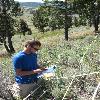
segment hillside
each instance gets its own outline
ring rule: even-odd
[[[39,6],[43,4],[44,3],[36,2],[20,2],[21,7],[28,8],[37,8]]]
[[[42,34],[35,30],[32,32],[35,34],[23,36],[17,35],[13,36],[12,40],[13,42],[14,47],[16,51],[17,52],[23,49],[23,44],[28,40],[35,39],[33,38],[40,40],[42,44],[42,47],[40,51],[39,49],[38,55],[40,64],[47,66],[56,65],[56,69],[55,76],[54,76],[51,81],[49,77],[48,79],[48,83],[46,80],[46,85],[49,85],[48,90],[52,90],[48,93],[52,93],[55,100],[64,100],[66,97],[67,99],[65,100],[93,100],[95,99],[92,99],[94,91],[95,91],[98,84],[99,81],[100,83],[100,59],[99,61],[100,55],[100,40],[100,36],[98,35],[94,35],[93,28],[91,28],[82,26],[80,27],[75,27],[69,30],[69,41],[66,41],[65,42],[63,32],[64,34],[64,30],[56,30],[52,32],[46,32],[43,34]],[[9,81],[7,80],[9,75],[9,79],[13,79],[14,75],[13,77],[12,61],[11,56],[10,56],[5,53],[0,59],[1,60],[1,64],[3,67],[3,73],[8,73],[4,75],[6,76],[5,77],[6,81],[5,84],[4,84],[2,80],[1,83],[5,85],[6,83],[7,85]],[[49,98],[46,98],[48,94],[46,94],[40,99],[43,100],[50,100],[50,96],[47,97]],[[97,98],[94,100],[100,100],[100,96],[98,93],[95,97]],[[0,93],[5,92],[1,88]],[[4,49],[1,45],[1,51],[5,50]],[[40,93],[39,97],[42,93]],[[13,80],[9,80],[11,81],[13,81]],[[3,86],[1,87],[4,88]]]

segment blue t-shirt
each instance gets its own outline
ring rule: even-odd
[[[38,68],[37,59],[37,54],[35,53],[26,54],[25,52],[21,51],[20,52],[13,56],[13,62],[14,70],[18,69],[22,69],[22,71],[30,71],[34,70]],[[19,76],[15,74],[15,80],[17,83],[26,84],[32,83],[33,81],[37,80],[37,74],[27,75],[23,76]]]

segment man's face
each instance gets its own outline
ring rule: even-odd
[[[36,45],[31,47],[31,52],[38,52],[36,51],[40,50],[40,46]]]

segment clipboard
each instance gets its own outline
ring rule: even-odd
[[[49,67],[48,68],[48,69],[44,71],[43,72],[38,74],[37,78],[42,78],[43,77],[47,79],[48,78],[55,76],[55,73],[56,67],[57,66],[53,65]]]

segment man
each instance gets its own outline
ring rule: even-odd
[[[26,42],[25,47],[23,51],[21,51],[15,55],[14,55],[13,59],[13,63],[15,74],[15,79],[16,83],[14,84],[12,89],[13,93],[13,94],[15,97],[19,97],[23,98],[27,96],[33,89],[34,86],[35,88],[36,83],[38,80],[37,76],[39,72],[40,73],[44,70],[46,70],[46,68],[40,67],[37,63],[37,56],[36,52],[40,49],[41,45],[42,44],[38,41],[33,40],[31,41]]]

